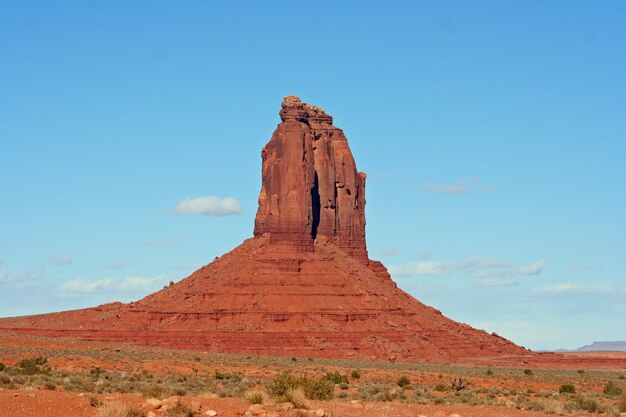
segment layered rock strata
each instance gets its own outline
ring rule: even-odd
[[[309,251],[313,249],[313,242],[319,236],[323,236],[350,255],[367,261],[365,237],[365,174],[357,171],[355,162],[343,131],[333,125],[333,119],[322,109],[302,102],[296,96],[288,96],[283,101],[280,116],[282,121],[262,151],[262,187],[255,224],[254,236],[268,234],[271,243],[289,243],[298,249]]]
[[[67,336],[98,340],[123,341],[171,347],[230,352],[296,356],[432,362],[452,362],[488,356],[531,355],[526,350],[505,339],[448,319],[438,311],[421,303],[397,287],[382,264],[368,259],[365,241],[365,174],[358,172],[343,132],[332,124],[332,118],[320,108],[303,103],[296,97],[285,97],[280,114],[282,121],[263,150],[262,185],[253,238],[181,281],[131,304],[114,303],[94,308],[35,316],[0,319],[0,331],[14,331],[53,336]]]

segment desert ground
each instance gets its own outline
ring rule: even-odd
[[[0,336],[0,413],[4,417],[22,417],[37,416],[57,417],[254,416],[413,416],[444,417],[459,415],[464,417],[570,415],[620,414],[626,412],[626,353],[609,352],[577,354],[541,354],[531,362],[510,357],[481,363],[464,362],[438,365],[224,354],[72,339],[54,338],[4,332]]]

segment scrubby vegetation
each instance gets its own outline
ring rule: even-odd
[[[93,359],[86,362],[100,366],[84,367],[77,366],[79,359],[64,370],[50,365],[70,362],[86,354],[73,351],[52,352],[41,349],[3,355],[4,366],[0,366],[0,389],[38,389],[85,393],[90,403],[99,410],[116,409],[107,399],[113,393],[127,393],[160,400],[198,396],[243,397],[251,404],[266,404],[289,402],[302,409],[308,408],[311,401],[368,401],[432,405],[464,405],[515,408],[550,413],[613,413],[626,412],[626,396],[621,372],[612,371],[564,369],[533,369],[530,374],[519,368],[381,363],[317,359],[292,361],[286,358],[226,355],[144,348],[135,348],[121,351],[89,351]],[[185,400],[172,416],[184,416],[190,403]],[[122,417],[135,417],[132,410]],[[125,365],[110,366],[121,362]]]
[[[289,390],[294,390],[301,389],[307,398],[313,400],[328,400],[332,398],[334,389],[332,382],[323,378],[318,380],[311,379],[304,374],[298,376],[294,375],[289,372],[282,372],[277,375],[270,387],[270,392],[275,396],[279,397],[287,395]]]

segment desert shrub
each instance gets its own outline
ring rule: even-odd
[[[238,382],[242,380],[242,375],[239,373],[233,372],[235,373],[221,372],[215,369],[215,379],[218,380],[229,380],[234,382]]]
[[[7,385],[12,383],[12,379],[9,375],[2,373],[0,375],[0,385]]]
[[[586,372],[582,369],[578,369],[577,372],[579,375],[583,376],[585,373]]]
[[[104,371],[102,368],[98,367],[95,367],[90,370],[90,375],[96,379],[97,379],[101,376],[100,375],[104,373]]]
[[[434,387],[434,390],[440,392],[444,392],[448,389],[447,388],[444,384],[440,383],[436,383]]]
[[[533,375],[533,371],[529,369],[526,369],[523,371],[525,375],[529,375],[527,376]]]
[[[469,381],[464,378],[458,377],[453,379],[451,386],[452,390],[456,391],[457,392],[466,389],[469,385]]]
[[[622,395],[618,404],[618,407],[619,411],[623,413],[626,412],[626,393],[622,394]]]
[[[147,385],[142,385],[139,390],[141,394],[145,397],[150,398],[163,399],[170,396],[170,391],[165,387],[161,384],[149,384]]]
[[[97,405],[98,417],[144,417],[143,412],[135,408],[119,402],[108,402]]]
[[[354,379],[360,379],[361,376],[359,371],[357,370],[353,370],[351,373],[351,377]]]
[[[626,377],[622,374],[620,375],[619,375],[618,379],[622,380],[626,379]]]
[[[250,391],[247,391],[244,395],[245,398],[253,404],[262,404],[266,398],[266,393],[262,391],[258,390],[254,390]]]
[[[24,359],[14,365],[13,369],[18,373],[25,375],[45,374],[49,374],[51,371],[47,358],[43,357],[35,357],[37,358]]]
[[[583,412],[602,413],[608,411],[606,406],[595,399],[590,397],[586,397],[581,395],[576,395],[569,401],[565,405],[565,409],[570,412]]]
[[[171,407],[166,410],[166,414],[170,416],[185,417],[194,417],[194,413],[192,409],[179,401]]]
[[[343,375],[336,371],[337,372],[330,372],[325,374],[321,379],[321,380],[326,381],[328,381],[334,384],[349,383],[348,377],[345,375]]]
[[[559,393],[572,394],[574,394],[576,391],[574,385],[570,384],[563,384],[559,389]]]
[[[620,395],[622,392],[622,388],[618,387],[616,383],[610,380],[606,383],[603,391],[605,395],[615,396]]]
[[[270,394],[277,396],[285,396],[288,390],[291,389],[301,388],[308,399],[317,400],[327,400],[333,398],[333,384],[329,381],[321,379],[317,381],[312,380],[303,375],[297,376],[294,375],[289,372],[284,372],[277,375],[270,386]]]
[[[329,400],[333,398],[333,385],[325,381],[310,381],[305,385],[304,390],[307,398],[314,400]]]
[[[306,395],[304,390],[300,387],[296,387],[294,388],[289,388],[284,395],[286,400],[294,405],[295,408],[300,409],[307,409],[308,407],[306,400]]]
[[[89,396],[88,398],[90,405],[90,406],[98,408],[99,407],[103,404],[98,397],[91,395],[93,396]]]
[[[410,386],[410,381],[408,377],[404,376],[402,376],[398,379],[397,384],[397,385],[403,388],[408,386],[409,384]]]
[[[419,404],[429,404],[433,402],[434,396],[430,390],[426,387],[422,386],[416,386],[414,390],[413,397],[414,395],[413,401]]]
[[[3,372],[5,368],[6,370],[6,365],[4,363],[0,362],[0,373],[2,370]]]
[[[349,384],[347,383],[343,383],[339,384],[339,386],[341,390],[345,390],[349,389]]]
[[[486,375],[490,376],[494,375],[493,371],[490,369],[489,368],[486,372]]]

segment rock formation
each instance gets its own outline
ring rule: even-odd
[[[254,232],[255,236],[268,235],[271,243],[288,242],[303,250],[310,251],[317,236],[324,236],[348,254],[365,261],[367,257],[365,238],[365,174],[358,172],[346,138],[342,130],[333,126],[333,120],[324,110],[301,102],[298,97],[289,96],[284,99],[280,113],[282,121],[263,150],[262,185]]]
[[[263,151],[262,184],[253,238],[181,281],[131,304],[114,303],[94,308],[35,316],[0,319],[0,331],[15,331],[52,336],[65,336],[229,352],[315,357],[352,358],[431,362],[450,362],[469,358],[529,353],[509,341],[446,318],[438,311],[421,303],[397,287],[382,264],[368,259],[365,241],[365,174],[358,172],[344,133],[332,124],[332,118],[321,109],[301,102],[297,97],[289,96],[282,102],[281,122]]]

